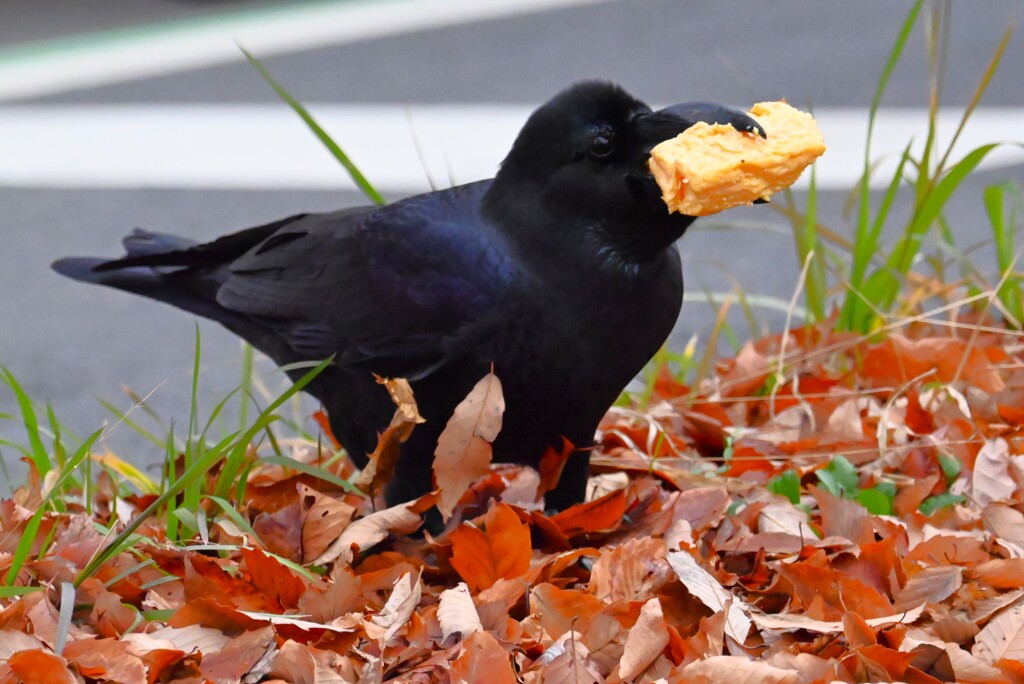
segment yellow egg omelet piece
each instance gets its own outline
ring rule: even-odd
[[[662,142],[652,150],[649,167],[660,188],[669,211],[692,216],[710,215],[735,206],[748,205],[792,185],[806,168],[825,152],[824,138],[812,116],[796,109],[783,101],[758,103],[747,113],[763,127],[767,137],[741,132],[729,125],[698,122],[673,139]]]

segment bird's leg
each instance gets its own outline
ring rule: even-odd
[[[563,468],[558,484],[549,492],[545,496],[546,508],[550,510],[561,511],[573,505],[583,502],[585,498],[589,468],[590,450],[576,450],[568,458]]]

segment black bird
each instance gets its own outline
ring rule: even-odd
[[[548,447],[561,448],[563,436],[579,449],[567,462],[560,483],[547,497],[547,505],[560,509],[583,499],[594,428],[618,395],[664,342],[678,317],[683,291],[680,257],[673,245],[695,219],[668,212],[646,165],[652,147],[702,120],[765,135],[756,122],[740,112],[714,104],[690,103],[655,111],[610,82],[586,81],[567,88],[530,115],[495,178],[407,198],[389,205],[351,208],[324,214],[301,214],[198,244],[180,237],[137,230],[123,240],[128,255],[119,259],[65,258],[52,265],[62,275],[147,296],[219,322],[281,364],[337,357],[307,389],[327,409],[332,430],[357,464],[364,465],[395,408],[372,374],[409,379],[426,423],[418,426],[402,449],[396,476],[386,492],[389,504],[408,500],[430,490],[435,443],[453,408],[493,365],[507,400],[503,427],[494,444],[494,460],[535,465]]]

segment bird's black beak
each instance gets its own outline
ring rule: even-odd
[[[743,132],[753,133],[767,138],[765,131],[758,122],[743,112],[736,109],[712,103],[702,102],[691,102],[673,105],[641,116],[636,120],[636,130],[643,141],[652,147],[665,140],[673,138],[698,122],[706,122],[710,124],[729,124]]]

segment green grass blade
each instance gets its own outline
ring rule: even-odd
[[[870,179],[872,167],[871,158],[871,145],[876,117],[893,70],[901,58],[905,46],[923,6],[923,0],[916,0],[902,26],[877,83],[869,110],[862,179],[860,186],[860,198],[856,233],[858,242],[866,235],[870,225]],[[854,287],[860,288],[862,281],[850,281]]]
[[[383,197],[368,180],[340,147],[317,122],[303,105],[299,102],[276,81],[263,64],[243,47],[239,48],[264,79],[274,90],[281,100],[290,106],[320,141],[344,168],[357,186],[366,197],[376,204],[382,205],[386,203]]]
[[[32,401],[10,371],[5,367],[0,366],[0,377],[13,392],[21,414],[21,420],[25,428],[30,447],[27,454],[41,478],[52,469],[52,464],[48,453],[43,443],[37,416]]]

